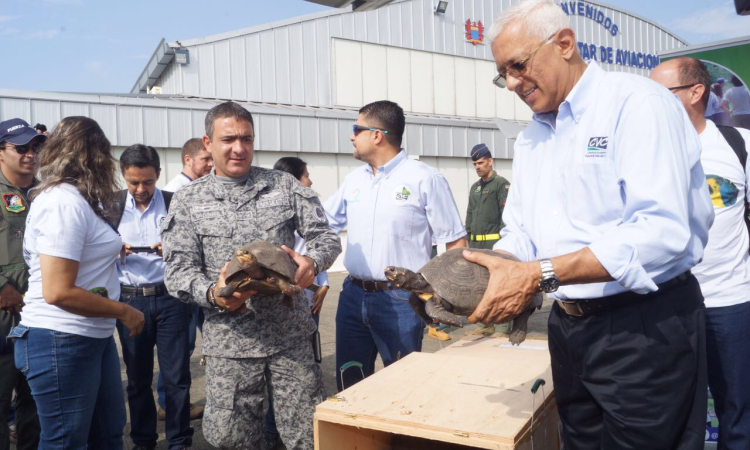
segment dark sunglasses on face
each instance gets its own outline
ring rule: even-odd
[[[42,147],[42,142],[30,142],[23,145],[14,145],[14,148],[17,153],[22,155],[26,154],[31,149],[35,154],[39,153]]]
[[[389,133],[387,132],[389,131],[377,128],[358,125],[354,124],[356,125],[353,125],[353,134],[356,135],[360,132],[369,130],[370,131],[379,131],[385,134]]]

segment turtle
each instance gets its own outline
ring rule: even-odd
[[[284,294],[286,299],[290,300],[303,290],[293,282],[297,267],[287,253],[280,247],[265,241],[254,241],[236,250],[229,264],[225,277],[226,285],[217,292],[218,296],[227,297],[238,291],[255,291],[260,295],[269,295]]]
[[[386,277],[395,288],[411,291],[409,303],[418,315],[428,323],[432,323],[434,319],[442,323],[458,327],[462,327],[469,324],[466,317],[472,314],[480,302],[487,288],[489,280],[489,270],[483,266],[466,260],[463,256],[463,248],[449,250],[432,259],[416,273],[406,268],[390,266],[384,270]],[[517,345],[525,340],[528,320],[535,307],[542,307],[542,294],[537,294],[529,308],[513,320],[512,330],[509,337],[511,343]],[[517,261],[512,255],[481,249],[470,250],[497,257]]]

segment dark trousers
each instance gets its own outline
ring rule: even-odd
[[[9,432],[7,419],[14,389],[17,395],[16,406],[16,428],[18,435],[18,443],[16,447],[19,450],[32,450],[38,447],[40,431],[40,426],[37,414],[36,405],[25,377],[15,366],[13,353],[0,354],[0,450],[9,450]]]
[[[621,449],[648,450],[702,450],[705,433],[707,401],[705,330],[705,308],[697,280],[691,275],[686,282],[641,301],[616,310],[579,318],[568,316],[556,303],[549,317],[549,340],[555,395],[562,424],[562,434],[565,448],[579,450],[617,450]]]
[[[166,436],[170,449],[178,449],[191,446],[193,431],[189,424],[189,398],[190,380],[188,342],[188,325],[189,305],[169,296],[151,296],[145,297],[123,294],[119,300],[143,312],[145,320],[144,329],[140,334],[134,337],[129,337],[129,331],[118,320],[117,325],[125,363],[128,381],[127,392],[131,423],[131,438],[134,444],[150,448],[155,447],[158,436],[156,429],[156,408],[152,391],[154,364],[153,349],[156,344],[159,369],[164,379],[166,398],[166,421],[165,426]]]
[[[718,450],[747,450],[750,446],[750,387],[747,382],[750,371],[750,301],[736,305],[706,309],[706,331],[708,371],[708,382],[714,401],[715,409],[719,424]]]

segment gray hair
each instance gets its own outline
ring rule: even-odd
[[[249,122],[254,127],[253,119],[250,112],[240,105],[232,101],[228,101],[213,107],[207,114],[205,118],[205,131],[210,140],[213,140],[214,123],[216,119],[223,118],[232,117],[238,120],[244,120]]]
[[[547,39],[552,34],[564,28],[570,28],[569,19],[560,6],[549,0],[525,0],[512,6],[495,19],[488,33],[489,42],[492,43],[506,26],[520,21],[524,24],[529,38]]]

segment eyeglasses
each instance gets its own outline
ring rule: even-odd
[[[22,145],[17,145],[13,144],[16,152],[21,155],[25,155],[31,149],[36,155],[41,151],[42,143],[38,142],[30,143],[32,142]]]
[[[527,68],[526,65],[543,46],[550,42],[550,40],[559,33],[557,31],[546,39],[524,60],[511,64],[504,72],[500,72],[493,80],[493,84],[500,88],[507,88],[507,80],[506,78],[508,74],[515,78],[521,77],[525,72]]]
[[[358,125],[354,124],[353,127],[353,134],[356,136],[359,132],[364,131],[379,131],[385,134],[389,133],[387,132],[389,131],[377,128]]]
[[[667,89],[671,91],[689,88],[694,86],[697,84],[687,84],[685,85],[678,86],[672,87],[667,87]]]

